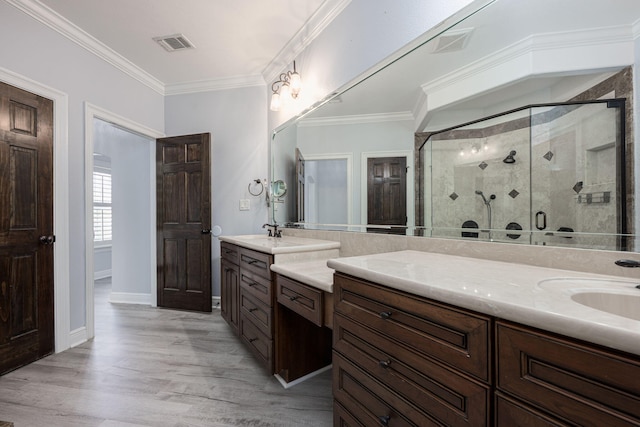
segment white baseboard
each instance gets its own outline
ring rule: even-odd
[[[219,309],[221,308],[220,303],[221,305],[221,300],[220,296],[213,296],[212,299],[212,305],[213,309]]]
[[[97,280],[107,278],[112,276],[112,271],[113,270],[110,269],[106,270],[98,271],[94,272],[94,280]]]
[[[77,346],[87,341],[87,332],[86,327],[83,326],[69,333],[69,339],[70,347],[72,348]]]
[[[325,367],[319,369],[304,376],[292,381],[287,383],[279,374],[273,374],[276,378],[285,389],[287,389],[318,375],[332,368],[332,364]]]
[[[151,294],[133,293],[115,292],[111,292],[109,299],[109,303],[135,304],[147,305],[151,305]]]

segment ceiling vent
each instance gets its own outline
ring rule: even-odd
[[[442,35],[437,39],[432,53],[441,53],[457,51],[461,50],[465,48],[472,32],[474,28],[470,28],[466,29],[462,29],[448,32]]]
[[[169,52],[196,48],[183,34],[175,34],[173,35],[158,37],[154,37],[153,40],[160,44],[163,48]]]

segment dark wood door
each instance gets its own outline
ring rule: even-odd
[[[197,134],[193,135],[157,139],[156,155],[157,193],[157,295],[159,307],[208,312],[212,311],[211,289],[210,182],[210,134]]]
[[[367,209],[367,224],[391,226],[386,229],[379,229],[371,228],[367,231],[377,232],[383,232],[404,233],[407,221],[406,202],[406,157],[387,157],[383,158],[368,158]]]
[[[30,363],[53,352],[54,347],[53,214],[53,102],[0,82],[0,374]]]
[[[303,222],[305,219],[305,159],[300,150],[296,147],[296,201],[297,199],[296,208],[296,222]]]

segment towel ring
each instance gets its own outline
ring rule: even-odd
[[[256,179],[249,183],[248,188],[248,192],[253,196],[260,196],[264,191],[264,184],[261,179]],[[259,192],[254,193],[252,190],[252,185],[256,185],[256,187],[258,183],[260,186],[260,188]]]

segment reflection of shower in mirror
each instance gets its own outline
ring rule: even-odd
[[[511,150],[507,157],[502,161],[507,164],[512,164],[516,162],[516,161],[514,157],[516,154],[516,150]]]
[[[492,217],[491,206],[491,202],[496,199],[496,195],[495,194],[491,194],[488,199],[485,196],[482,191],[476,189],[475,193],[476,195],[480,195],[487,209],[488,229],[489,236],[488,237],[490,241],[491,239]]]

